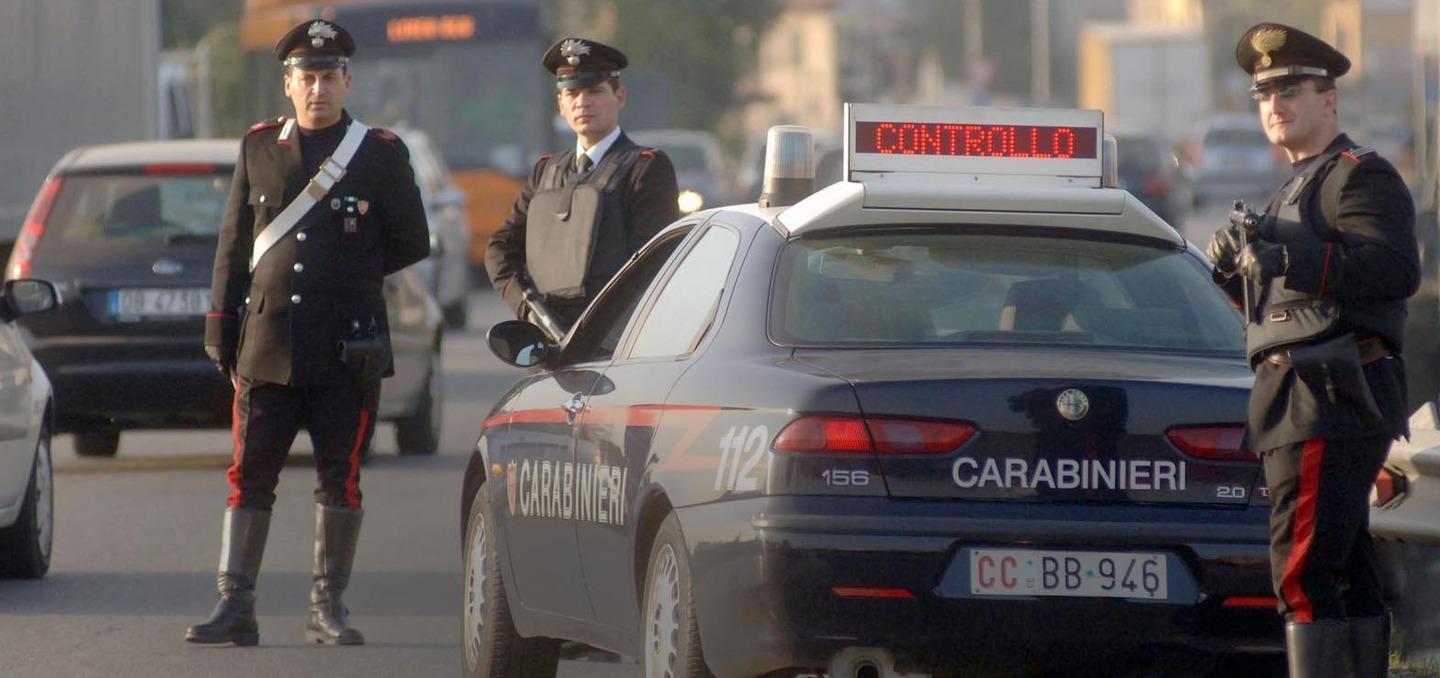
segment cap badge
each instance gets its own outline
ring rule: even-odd
[[[1070,388],[1063,391],[1057,396],[1056,403],[1057,410],[1062,417],[1070,421],[1077,421],[1085,417],[1089,413],[1090,403],[1088,398],[1080,389]]]
[[[575,66],[579,64],[581,56],[589,55],[591,51],[591,47],[582,41],[577,39],[570,39],[563,42],[560,48],[561,55],[565,57],[570,66]]]
[[[316,21],[311,24],[307,33],[312,38],[311,43],[313,47],[318,48],[322,47],[326,39],[334,40],[337,36],[335,29],[328,23],[321,21]]]
[[[1256,31],[1251,38],[1251,46],[1262,55],[1259,62],[1259,68],[1269,68],[1273,62],[1270,53],[1279,50],[1286,44],[1287,34],[1284,29],[1276,28],[1265,28]]]

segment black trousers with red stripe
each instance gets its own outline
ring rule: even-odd
[[[372,440],[379,393],[379,383],[363,387],[351,386],[299,387],[252,380],[241,377],[238,382],[234,402],[232,430],[234,441],[233,463],[228,472],[230,491],[228,502],[229,507],[267,510],[272,507],[280,473],[299,429],[303,427],[310,431],[318,479],[315,502],[331,506],[359,508],[362,497],[359,487],[360,458]]]
[[[1383,615],[1385,608],[1373,543],[1369,533],[1369,493],[1391,444],[1390,435],[1342,440],[1318,438],[1266,451],[1262,456],[1272,504],[1270,528],[1272,578],[1280,613],[1289,621],[1305,623],[1320,620]]]

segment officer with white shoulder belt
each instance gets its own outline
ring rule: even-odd
[[[211,309],[206,318],[205,352],[236,386],[233,414],[234,461],[227,474],[231,488],[224,517],[218,582],[219,602],[208,621],[188,628],[187,642],[253,645],[258,642],[254,589],[267,536],[278,477],[299,428],[310,430],[316,468],[314,565],[306,639],[323,644],[361,644],[364,637],[350,625],[340,596],[348,584],[361,522],[360,462],[373,436],[381,379],[393,373],[383,288],[384,277],[426,257],[430,251],[426,217],[404,143],[390,131],[367,128],[343,109],[352,79],[347,66],[356,45],[347,31],[335,23],[317,19],[294,26],[277,44],[274,52],[284,67],[283,85],[296,113],[259,122],[243,137],[215,257]]]

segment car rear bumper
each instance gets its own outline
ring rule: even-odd
[[[1283,651],[1282,625],[1273,607],[1226,607],[1227,597],[1266,598],[1269,594],[1267,508],[1217,509],[980,503],[899,502],[876,498],[778,497],[726,502],[682,509],[678,512],[690,548],[696,608],[707,660],[718,676],[758,675],[787,668],[822,669],[844,647],[880,647],[894,653],[902,671],[929,672],[972,668],[1103,660],[1105,654],[1146,646],[1173,646],[1223,653]],[[954,559],[969,546],[1114,551],[1139,550],[1172,553],[1194,585],[1192,598],[1164,603],[1106,599],[1056,598],[975,598],[942,584]],[[886,599],[839,597],[833,586],[904,590],[914,597]]]
[[[56,406],[56,425],[58,433],[105,425],[124,428],[222,428],[229,425],[234,391],[204,355],[198,340],[170,343],[126,339],[93,341],[43,339],[35,340],[32,351],[52,381]]]

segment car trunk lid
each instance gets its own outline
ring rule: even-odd
[[[940,454],[879,454],[882,472],[891,497],[964,500],[1247,505],[1259,479],[1259,464],[1251,457],[1205,459],[1182,451],[1179,443],[1219,432],[1221,440],[1235,444],[1244,421],[1252,376],[1241,358],[1093,350],[979,348],[958,350],[799,350],[795,357],[851,382],[865,416],[962,421],[973,424],[978,432],[957,449]]]

